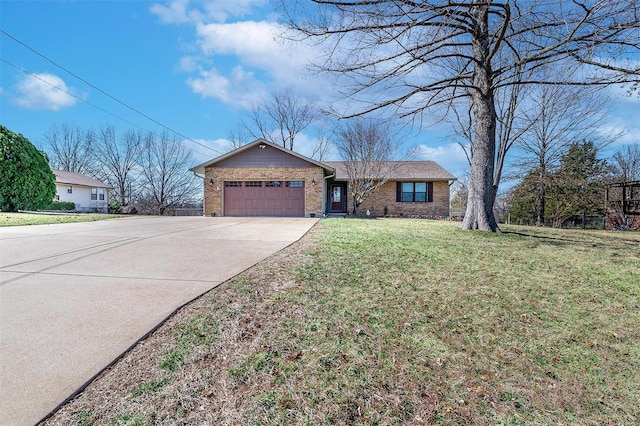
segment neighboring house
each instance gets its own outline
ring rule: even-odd
[[[277,145],[260,139],[195,167],[190,170],[204,178],[204,214],[208,216],[260,216],[311,217],[326,214],[347,214],[353,210],[352,200],[349,194],[349,183],[344,162],[319,162]],[[358,208],[358,214],[364,214],[368,210],[375,216],[391,215],[396,216],[449,216],[449,186],[456,178],[433,161],[409,161],[405,162],[394,162],[393,172],[388,182],[369,195]]]
[[[83,212],[89,212],[108,213],[108,194],[109,186],[97,180],[81,174],[72,172],[57,170],[51,170],[55,174],[56,182],[56,194],[55,199],[61,201],[75,202],[75,210]]]

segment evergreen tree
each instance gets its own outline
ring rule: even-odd
[[[49,166],[47,158],[30,141],[20,134],[15,133],[0,124],[0,211],[35,210],[47,206],[53,199],[56,193],[55,176]]]
[[[598,149],[592,141],[572,142],[565,153],[561,158],[559,166],[547,174],[542,183],[539,170],[535,169],[526,175],[520,183],[509,193],[512,206],[511,215],[513,221],[525,224],[540,223],[536,206],[540,204],[537,199],[538,186],[544,184],[546,189],[544,214],[545,222],[559,228],[567,220],[576,215],[599,215],[604,213],[604,187],[611,174],[611,169],[606,161],[598,158]]]

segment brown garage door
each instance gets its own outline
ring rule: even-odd
[[[259,181],[226,181],[224,189],[224,216],[265,216],[288,217],[301,217],[305,216],[304,201],[304,181],[269,181],[265,182]]]

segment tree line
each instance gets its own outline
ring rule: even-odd
[[[111,211],[118,212],[130,205],[135,207],[138,212],[148,214],[166,214],[174,208],[186,205],[199,204],[202,181],[188,170],[193,164],[192,154],[182,141],[173,138],[166,132],[158,134],[149,131],[127,130],[119,133],[114,126],[108,125],[95,129],[85,129],[69,124],[53,125],[43,136],[43,146],[48,155],[51,168],[84,174],[102,181],[111,187],[109,195]]]
[[[507,195],[508,210],[514,223],[531,224],[542,226],[562,227],[569,219],[578,215],[593,216],[603,216],[605,212],[604,197],[606,184],[628,178],[619,166],[626,163],[620,153],[640,153],[638,146],[628,146],[618,151],[611,162],[598,157],[598,146],[591,141],[571,142],[566,151],[556,164],[536,167],[528,171],[521,180]],[[624,161],[616,165],[616,159]]]
[[[529,162],[523,161],[517,165],[512,174],[516,183],[510,190],[498,197],[495,207],[496,216],[506,221],[508,216],[511,223],[530,225],[560,227],[580,216],[603,216],[605,212],[604,197],[606,184],[615,182],[640,181],[640,144],[621,145],[609,158],[602,158],[602,145],[589,140],[578,141],[567,139],[553,148],[557,151],[557,155],[539,162]],[[462,214],[466,206],[467,188],[464,181],[452,196],[452,214],[457,215]]]

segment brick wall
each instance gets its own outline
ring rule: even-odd
[[[305,217],[313,213],[318,217],[322,215],[322,194],[323,172],[322,168],[314,166],[310,167],[256,168],[235,168],[210,166],[205,169],[204,188],[204,215],[209,216],[214,215],[223,216],[223,201],[224,181],[305,181]],[[215,181],[213,185],[208,185],[211,179]],[[314,179],[317,185],[311,184]]]
[[[387,208],[387,214],[393,216],[398,216],[402,214],[404,216],[421,215],[432,216],[449,216],[449,187],[448,182],[444,181],[438,182],[433,182],[433,202],[396,202],[396,182],[392,181],[386,183],[375,192],[371,193],[358,208],[358,215],[364,215],[368,208],[373,216],[383,216],[385,205]],[[348,195],[348,212],[351,213],[353,209],[353,201],[350,195]],[[349,189],[346,193],[350,194]]]

